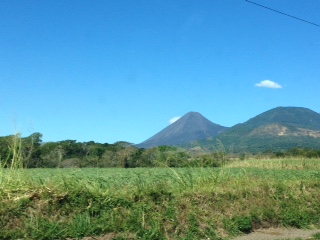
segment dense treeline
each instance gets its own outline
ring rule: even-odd
[[[200,146],[208,151],[214,151],[221,148],[219,143],[222,143],[226,152],[229,153],[233,153],[240,154],[245,152],[249,152],[255,154],[259,154],[270,150],[273,152],[280,152],[285,153],[289,156],[291,154],[289,150],[294,149],[311,149],[320,150],[320,138],[316,138],[308,136],[285,136],[277,137],[265,135],[257,136],[244,136],[239,139],[236,135],[238,132],[231,136],[231,132],[227,137],[223,136],[219,136],[219,138],[215,138],[203,140],[183,145],[188,148],[195,146]],[[246,135],[245,133],[242,135]],[[285,152],[289,151],[288,153]]]
[[[62,167],[60,168],[73,167],[104,167],[108,168],[113,167],[127,168],[144,167],[159,167],[163,166],[176,167],[198,166],[207,167],[216,167],[221,166],[226,160],[237,158],[241,160],[253,156],[251,153],[241,154],[227,154],[223,151],[205,152],[200,148],[186,149],[167,146],[163,146],[147,149],[138,148],[129,142],[120,141],[113,144],[103,143],[97,143],[93,141],[87,142],[78,142],[75,140],[67,140],[55,142],[42,143],[42,133],[34,133],[27,137],[23,138],[18,134],[4,137],[0,137],[0,166],[5,167],[11,167],[17,162],[28,168],[37,168],[41,167],[50,168]],[[273,157],[304,157],[311,158],[320,157],[320,150],[304,148],[294,148],[289,150],[273,152],[272,150],[261,153],[258,155]]]
[[[166,146],[162,146],[149,149],[138,148],[129,142],[120,141],[113,144],[103,143],[97,143],[93,141],[87,142],[78,142],[75,140],[67,140],[55,142],[42,143],[42,133],[35,133],[22,139],[19,135],[0,137],[0,162],[2,167],[10,167],[17,158],[23,161],[23,167],[34,168],[42,167],[51,168],[59,167],[63,168],[70,167],[119,167],[123,168],[168,166],[172,167],[201,166],[210,166],[215,167],[221,165],[224,160],[224,154],[216,153],[208,153],[200,151],[191,151],[180,148]]]
[[[41,157],[41,142],[42,134],[38,133],[34,133],[29,136],[23,139],[19,134],[4,137],[0,137],[0,167],[24,167],[35,166]]]
[[[307,148],[293,148],[291,149],[290,149],[285,152],[276,152],[273,154],[277,157],[285,157],[287,156],[296,157],[315,158],[320,158],[320,150]]]

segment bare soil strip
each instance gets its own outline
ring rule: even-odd
[[[307,230],[301,229],[291,229],[277,228],[271,228],[269,229],[259,229],[249,234],[243,235],[232,239],[235,240],[271,240],[290,239],[294,239],[298,238],[307,239],[313,240],[312,235],[320,232],[320,229]]]

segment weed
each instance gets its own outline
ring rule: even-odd
[[[236,226],[238,230],[244,233],[250,233],[252,230],[253,226],[252,222],[253,222],[251,217],[245,216],[237,216],[232,219],[232,221],[234,221]]]
[[[314,240],[320,240],[320,232],[313,235]]]

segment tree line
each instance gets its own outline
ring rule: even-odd
[[[23,138],[18,134],[4,137],[0,137],[0,166],[6,168],[18,166],[28,168],[56,168],[79,167],[91,167],[110,168],[114,167],[123,168],[148,167],[161,167],[165,166],[172,167],[218,167],[222,165],[227,161],[231,159],[238,159],[243,160],[249,156],[254,157],[252,153],[246,154],[228,154],[223,151],[219,151],[207,152],[198,147],[187,149],[169,146],[161,146],[148,149],[138,148],[129,142],[121,141],[112,144],[106,143],[98,143],[93,141],[85,142],[78,142],[75,140],[67,140],[43,143],[41,133],[34,133],[29,136]],[[320,150],[305,148],[295,148],[284,151],[273,152],[272,150],[261,153],[273,157],[302,157],[311,158],[320,157]]]
[[[138,148],[129,142],[121,141],[112,144],[106,143],[98,143],[93,141],[85,142],[78,142],[75,140],[67,140],[43,143],[41,133],[34,133],[29,136],[22,138],[19,134],[2,137],[0,137],[0,163],[2,167],[9,167],[18,159],[22,166],[26,168],[55,168],[78,167],[97,167],[106,168],[117,167],[124,168],[147,167],[160,167],[164,166],[173,167],[202,166],[208,166],[215,167],[219,166],[223,160],[222,155],[196,151],[191,151],[186,149],[168,146],[161,146],[148,149]]]

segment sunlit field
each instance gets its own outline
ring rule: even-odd
[[[114,168],[103,169],[99,168],[81,169],[0,169],[0,176],[0,239],[54,239],[81,238],[87,236],[112,236],[116,239],[226,239],[236,235],[248,233],[258,228],[278,227],[315,228],[320,227],[320,159],[271,159],[255,160],[248,160],[228,162],[224,167],[218,168],[136,168],[132,169]]]

